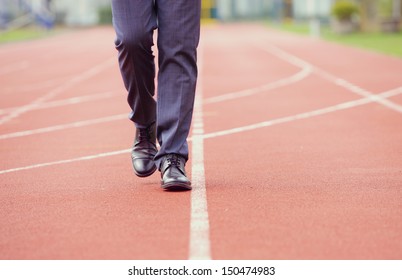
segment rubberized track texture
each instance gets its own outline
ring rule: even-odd
[[[402,259],[402,60],[371,52],[271,30],[259,24],[218,24],[203,27],[199,56],[199,78],[192,132],[189,141],[191,153],[187,168],[193,183],[192,192],[165,192],[160,187],[160,175],[156,173],[148,178],[138,178],[132,172],[129,150],[134,134],[134,127],[127,118],[128,109],[113,44],[114,32],[108,27],[80,30],[40,40],[0,46],[0,259],[357,259]]]

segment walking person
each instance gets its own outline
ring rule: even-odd
[[[115,46],[118,51],[119,66],[125,86],[128,92],[128,102],[131,109],[130,119],[134,123],[136,131],[131,156],[135,174],[140,177],[146,177],[152,175],[158,168],[161,173],[161,187],[166,190],[191,190],[191,183],[186,174],[185,167],[189,155],[187,139],[191,124],[194,102],[197,77],[197,66],[196,61],[200,30],[200,20],[201,0],[112,0],[113,23],[116,34]],[[158,29],[157,45],[158,49],[158,78],[157,97],[155,101],[155,65],[153,51],[153,32]],[[157,151],[156,138],[161,146]]]

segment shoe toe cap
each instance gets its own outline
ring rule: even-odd
[[[153,160],[145,159],[133,159],[133,167],[135,171],[136,174],[141,177],[149,176],[150,175],[156,171],[156,166]]]

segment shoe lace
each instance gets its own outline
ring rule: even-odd
[[[174,166],[180,166],[180,161],[179,157],[175,154],[172,154],[168,156],[167,159],[166,159],[169,166],[173,165]]]
[[[151,138],[151,132],[149,128],[141,128],[140,127],[139,132],[138,138],[139,142],[145,141],[149,141]]]
[[[138,134],[135,141],[134,146],[133,148],[140,147],[143,153],[149,152],[149,153],[154,155],[155,153],[156,147],[156,143],[154,143],[153,136],[153,129],[150,125],[150,127],[144,128],[139,128],[138,130]]]

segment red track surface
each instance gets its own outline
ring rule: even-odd
[[[204,27],[200,49],[200,83],[203,95],[204,159],[211,257],[215,259],[402,259],[402,83],[402,60],[382,55],[312,39],[279,33],[257,25],[218,25]],[[159,173],[143,180],[134,176],[127,151],[133,138],[133,128],[125,116],[128,112],[113,45],[113,31],[109,27],[73,32],[27,43],[0,46],[0,117],[4,122],[0,128],[0,259],[185,259],[189,256],[192,193],[164,193],[159,186]],[[190,160],[187,170],[192,173]],[[355,101],[364,98],[365,104]],[[343,107],[332,107],[345,102]]]

